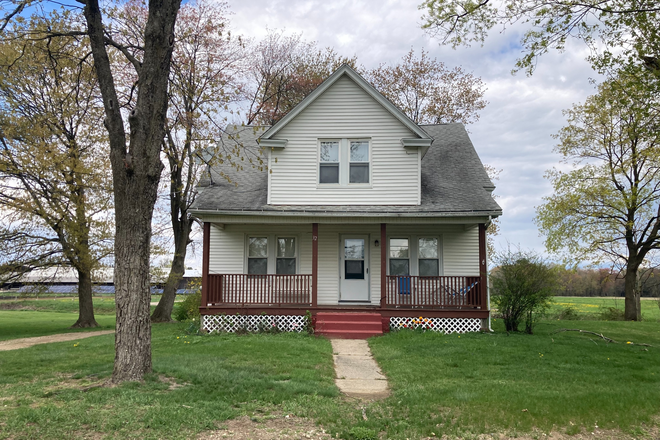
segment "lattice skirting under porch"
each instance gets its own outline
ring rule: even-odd
[[[275,326],[279,331],[288,332],[300,332],[306,329],[307,321],[307,317],[294,315],[202,315],[202,329],[210,333],[217,331],[227,332],[246,331],[255,331],[272,330]]]
[[[390,317],[390,329],[395,330],[405,328],[420,328],[447,333],[456,333],[477,332],[481,330],[481,320],[477,318],[426,318]]]

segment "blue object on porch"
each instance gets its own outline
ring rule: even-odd
[[[398,293],[401,294],[410,295],[411,293],[411,279],[408,277],[399,277],[398,280]]]

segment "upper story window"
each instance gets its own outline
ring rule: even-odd
[[[357,139],[339,139],[335,140],[321,140],[319,143],[319,184],[338,184],[342,185],[357,184],[370,184],[370,141]]]
[[[322,141],[320,144],[320,158],[319,179],[319,183],[339,183],[340,147],[340,141]]]
[[[350,141],[350,150],[349,183],[369,183],[369,141]]]

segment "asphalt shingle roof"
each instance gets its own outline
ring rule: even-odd
[[[424,125],[420,127],[435,140],[422,160],[422,191],[421,204],[416,206],[389,205],[385,206],[371,206],[267,205],[267,170],[261,171],[248,165],[238,172],[226,163],[217,165],[211,169],[210,178],[203,179],[198,197],[192,207],[192,211],[237,213],[242,211],[246,214],[263,212],[289,214],[335,214],[346,212],[365,215],[386,213],[437,216],[450,216],[501,215],[501,209],[486,188],[494,187],[485,170],[463,125],[457,123],[453,124]],[[236,127],[241,144],[253,152],[258,148],[256,140],[268,127]],[[231,139],[226,138],[222,141],[232,143]]]

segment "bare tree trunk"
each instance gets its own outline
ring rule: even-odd
[[[186,220],[183,228],[174,228],[175,242],[175,252],[168,278],[163,290],[163,294],[151,317],[151,322],[171,322],[173,317],[171,317],[176,296],[177,287],[185,272],[185,261],[191,226],[190,220]]]
[[[78,288],[79,310],[79,317],[75,324],[72,325],[71,328],[87,328],[98,327],[98,324],[95,320],[93,305],[91,276],[90,271],[84,271],[78,270]]]
[[[624,318],[628,321],[641,321],[641,311],[640,294],[637,288],[637,280],[639,264],[638,263],[629,259],[624,280],[625,282],[625,309]]]
[[[144,374],[151,372],[151,337],[150,304],[151,297],[150,286],[149,261],[152,213],[156,197],[157,181],[145,185],[147,179],[133,179],[132,185],[128,185],[121,204],[116,200],[115,270],[114,275],[116,303],[115,363],[113,373],[113,382],[141,380]]]
[[[163,166],[160,160],[161,145],[165,135],[164,127],[168,101],[167,89],[174,38],[174,26],[181,0],[148,0],[149,12],[145,30],[143,62],[132,60],[138,74],[138,91],[135,107],[128,116],[130,137],[125,132],[109,59],[106,49],[106,36],[98,0],[86,0],[84,11],[96,70],[103,99],[106,116],[104,123],[109,134],[115,203],[115,219],[116,223],[114,276],[116,299],[115,361],[112,379],[114,383],[142,380],[144,374],[151,372],[150,274],[149,267],[151,224],[160,176]]]

